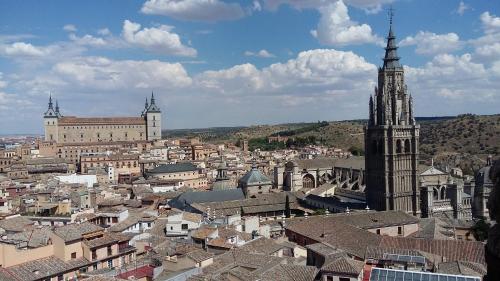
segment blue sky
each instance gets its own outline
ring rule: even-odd
[[[406,68],[407,84],[414,97],[417,116],[435,116],[465,113],[488,114],[500,113],[500,7],[496,1],[372,0],[255,0],[241,1],[219,0],[158,0],[128,1],[0,1],[0,134],[42,132],[42,117],[49,93],[58,99],[63,114],[85,116],[132,116],[140,114],[146,97],[153,91],[164,114],[164,128],[184,128],[264,124],[288,122],[366,118],[368,97],[373,92],[388,27],[387,9],[391,6],[395,9],[395,30],[400,46],[399,53]]]

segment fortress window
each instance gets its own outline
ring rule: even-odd
[[[397,140],[396,143],[396,153],[401,153],[402,151],[402,145],[401,140]]]

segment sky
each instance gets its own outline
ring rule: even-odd
[[[62,114],[68,116],[139,116],[146,100],[153,91],[161,109],[164,129],[251,125],[367,118],[369,97],[373,92],[389,26],[388,11],[391,6],[394,10],[393,25],[409,91],[413,94],[416,116],[441,116],[467,113],[482,114],[500,114],[500,2],[487,0],[240,0],[107,0],[66,1],[4,0],[0,2],[0,134],[43,133],[43,113],[46,109],[49,95],[58,101]]]

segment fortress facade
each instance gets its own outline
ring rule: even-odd
[[[44,115],[44,123],[45,141],[54,142],[60,144],[65,144],[107,142],[151,141],[161,139],[161,113],[160,109],[155,103],[155,99],[152,92],[150,102],[146,99],[145,107],[141,115],[137,117],[86,117],[64,116],[61,114],[57,100],[54,108],[51,96],[49,99],[48,108]]]

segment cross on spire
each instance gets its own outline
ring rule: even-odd
[[[389,21],[391,26],[392,26],[394,13],[394,9],[393,9],[392,5],[391,5],[388,11]]]

